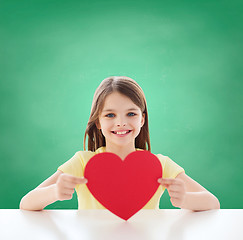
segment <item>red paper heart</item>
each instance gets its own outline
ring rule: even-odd
[[[146,205],[146,204],[152,197],[160,185],[157,180],[162,177],[162,167],[160,162],[156,156],[147,151],[136,151],[129,154],[124,161],[115,154],[107,152],[98,154],[91,158],[85,167],[84,176],[88,181],[87,186],[90,191],[93,195],[103,206],[116,215],[125,220],[127,220]]]

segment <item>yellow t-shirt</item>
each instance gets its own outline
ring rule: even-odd
[[[58,170],[71,175],[78,177],[83,177],[85,167],[90,158],[99,153],[105,152],[105,147],[99,147],[95,152],[89,151],[80,151],[76,152],[74,156],[69,160],[59,167]],[[90,192],[85,184],[81,184],[76,186],[75,191],[76,189],[78,200],[78,209],[105,209],[93,196]],[[171,160],[169,157],[161,155],[162,154],[157,154],[158,159],[159,159],[162,165],[163,171],[163,178],[175,178],[179,173],[184,172],[184,169]],[[159,209],[159,200],[165,189],[164,187],[160,186],[150,201],[142,209]]]

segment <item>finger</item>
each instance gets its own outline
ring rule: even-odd
[[[170,200],[173,206],[176,207],[180,208],[181,207],[181,203],[182,203],[180,199],[172,198]]]
[[[181,198],[181,194],[177,192],[168,192],[170,197],[173,199],[180,199]]]
[[[84,179],[80,180],[82,181],[69,182],[65,182],[63,186],[65,187],[63,188],[69,189],[73,189],[77,187],[77,185],[86,183],[88,181]]]
[[[169,185],[173,183],[174,181],[174,179],[166,178],[162,178],[161,181],[161,183],[165,184],[169,184]]]
[[[63,194],[63,200],[71,200],[73,196],[72,194]]]
[[[65,188],[64,190],[64,194],[68,194],[69,195],[74,193],[74,188]]]
[[[169,191],[174,192],[181,192],[181,186],[179,185],[171,184],[168,189]]]
[[[83,177],[81,178],[76,178],[75,183],[78,184],[85,184],[89,181],[85,178]]]
[[[173,180],[175,179],[165,179],[162,178],[158,179],[158,182],[163,186],[167,188],[172,184],[173,184]]]
[[[175,194],[183,195],[184,193],[183,188],[181,186],[175,185],[170,185],[167,189],[170,195]]]
[[[68,200],[72,199],[73,194],[71,192],[70,194],[66,193],[60,193],[59,198],[59,200],[62,200],[60,201],[64,200]]]
[[[69,175],[68,175],[66,179],[66,181],[70,182],[76,185],[77,184],[83,184],[87,183],[87,179],[83,177],[77,177]]]

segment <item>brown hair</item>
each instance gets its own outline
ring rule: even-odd
[[[105,99],[111,93],[116,91],[130,98],[141,110],[141,111],[145,116],[145,120],[144,124],[141,129],[139,134],[135,140],[135,147],[138,148],[150,151],[151,150],[148,123],[148,116],[146,100],[143,91],[139,85],[132,79],[128,77],[122,76],[112,76],[103,80],[95,92],[93,99],[90,116],[88,122],[85,133],[84,140],[84,150],[86,150],[86,146],[85,144],[87,135],[88,137],[88,150],[94,151],[100,147],[105,145],[105,138],[99,129],[97,129],[96,123],[98,122],[99,116],[102,110],[104,105]]]

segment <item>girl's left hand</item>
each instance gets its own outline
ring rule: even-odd
[[[185,183],[180,179],[172,179],[166,178],[168,179],[160,178],[159,177],[158,182],[168,190],[169,195],[171,199],[170,200],[173,206],[176,207],[182,208],[183,202],[184,204],[186,194]]]

